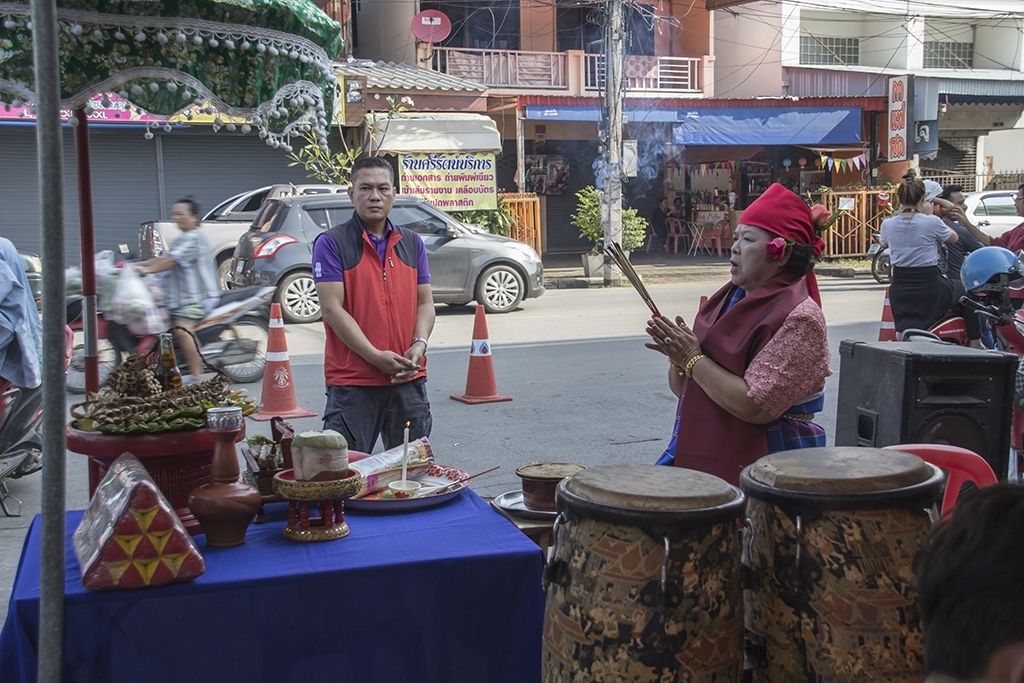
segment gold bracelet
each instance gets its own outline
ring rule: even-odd
[[[687,376],[685,374],[684,368],[676,363],[670,357],[669,362],[671,367],[675,369],[679,376],[683,377]]]
[[[699,360],[706,358],[705,354],[697,353],[687,362],[683,370],[683,374],[688,378],[692,378],[692,372],[694,367]]]

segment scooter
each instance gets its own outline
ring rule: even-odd
[[[1024,250],[1014,254],[1008,250],[998,247],[985,247],[969,254],[961,267],[961,278],[967,294],[959,299],[962,306],[982,314],[985,323],[990,324],[996,343],[996,350],[1012,353],[1024,361],[1024,310],[1015,311],[1010,298],[1011,283],[1024,278]],[[1019,479],[1022,473],[1019,458],[1024,452],[1024,362],[1018,369],[1011,433],[1011,454],[1007,477],[1013,481]],[[962,316],[950,312],[927,331],[914,329],[905,330],[901,335],[901,341],[922,337],[959,345],[968,345],[966,327]]]
[[[888,247],[884,246],[879,242],[880,233],[872,233],[872,243],[869,248],[868,254],[871,258],[871,269],[872,275],[876,281],[882,284],[890,284],[892,276],[891,269],[891,261]]]
[[[40,470],[42,466],[42,451],[41,436],[38,430],[42,414],[43,386],[29,389],[16,386],[0,377],[0,508],[7,517],[21,516],[22,501],[10,494],[7,484],[8,480],[17,479]],[[69,359],[73,342],[73,334],[71,328],[66,328],[65,363]],[[17,503],[17,508],[12,511],[11,501]]]
[[[267,342],[269,334],[269,305],[275,291],[275,287],[250,287],[220,292],[219,305],[194,327],[194,332],[201,345],[200,351],[207,362],[223,371],[231,382],[248,383],[261,380],[265,369]],[[125,326],[110,320],[101,313],[97,315],[99,370],[99,380],[101,387],[126,356],[133,353],[147,354],[156,347],[159,338],[155,335],[136,336]],[[67,391],[80,394],[85,392],[85,345],[77,345],[73,349],[67,374]],[[81,329],[81,301],[74,303],[69,300],[69,316],[76,319],[71,328]],[[187,371],[184,363],[178,362],[183,374]],[[176,348],[177,359],[182,360],[181,350]],[[78,316],[71,308],[78,305]]]

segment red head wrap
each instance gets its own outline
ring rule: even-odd
[[[824,243],[815,233],[815,222],[811,211],[800,197],[790,190],[777,183],[772,185],[741,214],[738,223],[758,227],[781,237],[791,239],[794,243],[812,247],[814,259],[818,258],[824,248]],[[813,271],[806,275],[808,291],[811,297],[821,306],[820,297]]]

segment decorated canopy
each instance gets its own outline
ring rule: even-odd
[[[224,115],[243,118],[258,127],[270,145],[289,147],[288,138],[311,127],[323,142],[330,120],[337,84],[332,64],[343,48],[340,26],[308,0],[61,0],[57,0],[61,80],[61,104],[69,108],[84,107],[93,95],[113,93],[154,115],[169,116],[194,105],[211,106]],[[14,106],[35,101],[37,92],[32,61],[32,26],[29,2],[0,0],[0,103]]]

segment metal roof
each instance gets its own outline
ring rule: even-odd
[[[339,62],[334,65],[335,72],[347,76],[366,76],[368,89],[395,90],[413,90],[443,92],[485,93],[488,88],[480,84],[408,63],[399,63],[379,61],[375,62],[354,60],[350,62]]]

